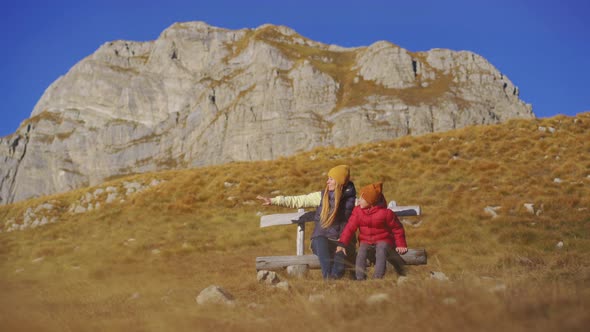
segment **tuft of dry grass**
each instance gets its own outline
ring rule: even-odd
[[[475,126],[449,132],[364,144],[343,149],[321,148],[272,161],[247,162],[136,175],[109,181],[98,186],[35,199],[0,207],[0,325],[3,330],[89,331],[94,330],[126,331],[259,330],[331,330],[350,329],[384,331],[393,327],[414,330],[490,330],[525,331],[584,330],[590,323],[590,159],[590,112],[573,117],[510,121],[501,125]],[[407,266],[407,280],[389,272],[383,280],[323,282],[318,270],[301,279],[290,278],[281,270],[279,276],[290,283],[287,292],[257,283],[254,259],[258,256],[295,254],[295,226],[259,228],[259,214],[293,212],[282,208],[261,206],[255,195],[301,194],[323,189],[328,169],[343,162],[352,165],[352,179],[358,188],[373,181],[384,181],[385,196],[401,205],[420,205],[424,215],[404,219],[409,246],[428,250],[428,266]],[[79,215],[67,211],[87,193],[109,186],[123,190],[124,182],[148,183],[157,178],[161,184],[125,197],[125,202],[106,203],[106,194],[97,198],[102,207]],[[25,231],[6,232],[9,222],[22,224],[25,212],[49,201],[56,208],[50,213],[60,221]],[[196,305],[195,296],[211,283],[222,286],[235,296],[237,303],[234,307]],[[450,280],[442,281],[430,279],[431,271],[444,272]],[[382,302],[371,304],[366,301],[377,293]],[[487,206],[496,208],[496,217],[486,211]]]

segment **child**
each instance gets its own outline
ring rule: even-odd
[[[375,250],[376,259],[374,273],[374,278],[383,278],[385,273],[387,252],[394,247],[399,254],[403,254],[407,252],[404,228],[393,211],[387,209],[384,197],[382,193],[382,182],[366,185],[361,190],[359,205],[354,208],[350,218],[341,235],[339,245],[336,252],[342,252],[346,253],[345,247],[347,246],[358,229],[360,229],[359,236],[360,246],[357,254],[356,263],[356,276],[357,280],[362,280],[366,279],[366,263],[367,251],[371,249]]]

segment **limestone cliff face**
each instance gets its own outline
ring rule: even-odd
[[[478,54],[440,49],[413,53],[388,42],[378,42],[368,47],[346,48],[314,42],[285,27],[266,25],[255,29],[229,30],[210,26],[202,22],[176,23],[164,31],[157,40],[148,42],[115,41],[104,44],[93,54],[82,60],[50,86],[36,105],[31,115],[14,134],[0,139],[0,204],[96,184],[116,176],[164,169],[215,164],[238,161],[271,159],[324,145],[347,146],[365,142],[453,129],[473,124],[497,123],[512,118],[533,118],[531,107],[519,99],[518,90],[507,78]]]

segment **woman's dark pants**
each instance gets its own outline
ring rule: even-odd
[[[311,245],[313,253],[317,256],[319,260],[323,278],[326,279],[340,279],[344,273],[345,261],[346,256],[341,252],[335,254],[336,249],[338,242],[322,236],[319,236],[312,239]]]

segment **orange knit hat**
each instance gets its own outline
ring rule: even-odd
[[[330,177],[334,179],[337,183],[341,185],[345,185],[349,180],[350,174],[350,169],[348,165],[339,165],[329,170],[328,175]]]
[[[361,196],[365,201],[371,205],[375,205],[379,200],[382,196],[382,182],[377,182],[363,187],[361,190]]]

